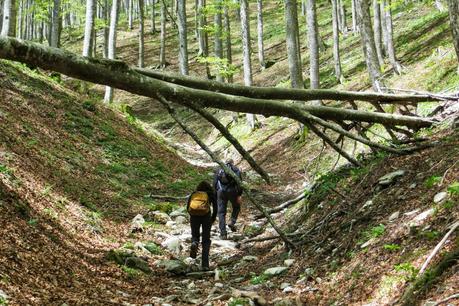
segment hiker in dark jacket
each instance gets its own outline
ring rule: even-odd
[[[214,179],[214,184],[217,194],[217,199],[219,223],[220,237],[222,239],[227,239],[226,222],[227,205],[228,201],[231,202],[232,208],[231,219],[227,226],[234,232],[236,231],[236,222],[240,211],[241,203],[242,188],[238,184],[233,178],[225,174],[224,170],[220,168],[215,174]],[[229,159],[226,164],[242,181],[242,174],[239,168],[235,167],[233,160]]]
[[[211,226],[215,222],[217,214],[217,204],[214,190],[208,182],[202,181],[197,187],[195,192],[190,195],[187,202],[187,210],[190,215],[190,221],[192,237],[192,243],[190,249],[190,257],[196,258],[200,239],[200,231],[202,225],[202,261],[201,265],[203,270],[209,270],[209,255],[211,242],[210,238]]]

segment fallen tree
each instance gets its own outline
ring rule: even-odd
[[[159,93],[169,100],[191,108],[190,103],[198,104],[202,107],[211,107],[231,111],[258,114],[268,116],[283,116],[302,122],[305,112],[325,120],[372,122],[392,126],[406,126],[412,128],[430,127],[433,123],[432,119],[383,113],[379,113],[320,106],[311,106],[298,103],[273,100],[254,99],[241,96],[236,96],[186,87],[151,78],[137,72],[135,68],[131,68],[123,62],[103,59],[95,59],[83,57],[61,49],[52,48],[39,44],[7,37],[0,37],[0,58],[22,62],[34,67],[56,71],[72,77],[125,90],[132,93],[144,96],[157,98]],[[346,99],[346,95],[340,95],[338,91],[334,99]],[[318,94],[315,99],[325,99],[326,97]]]

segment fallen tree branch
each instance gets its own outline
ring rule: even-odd
[[[301,194],[293,199],[287,201],[274,208],[270,209],[267,211],[269,214],[273,214],[274,213],[279,212],[295,204],[304,199],[308,196],[308,193],[306,192],[302,192]],[[260,214],[261,215],[257,215],[253,218],[256,220],[260,219],[264,217],[264,215]]]
[[[304,120],[304,112],[323,119],[373,122],[390,125],[406,126],[411,128],[430,127],[434,121],[430,119],[345,109],[322,106],[314,106],[297,103],[273,100],[254,99],[241,96],[235,96],[202,90],[189,88],[151,78],[138,73],[137,70],[120,61],[82,57],[62,49],[50,48],[43,45],[27,41],[23,41],[8,37],[0,37],[0,58],[18,61],[36,67],[53,70],[76,78],[125,90],[132,93],[149,97],[156,98],[158,93],[171,101],[190,107],[190,101],[202,107],[211,107],[230,111],[257,114],[268,116],[283,116],[299,121]],[[346,95],[336,91],[335,99],[342,100]],[[326,99],[322,94],[317,94],[316,99]]]
[[[440,250],[444,245],[449,237],[459,226],[459,221],[456,221],[451,227],[451,228],[443,238],[437,245],[428,257],[424,263],[421,267],[419,271],[419,275],[422,275],[425,271],[428,265],[433,258]]]
[[[184,200],[188,198],[188,196],[184,196],[176,197],[178,196],[160,195],[150,194],[149,197],[153,199],[157,199],[167,201],[179,201]]]
[[[249,164],[269,185],[270,181],[269,176],[264,169],[260,167],[250,154],[251,153],[247,152],[237,139],[232,135],[224,125],[209,112],[203,108],[191,103],[189,107],[198,113],[214,126],[234,147]]]
[[[288,248],[294,249],[294,245],[288,238],[285,234],[277,225],[271,217],[266,211],[264,207],[257,202],[251,195],[249,190],[236,174],[225,164],[221,161],[215,153],[207,147],[193,131],[184,124],[176,114],[174,109],[171,106],[169,101],[160,94],[158,93],[157,95],[160,102],[167,110],[171,116],[180,126],[186,133],[190,135],[193,139],[212,159],[215,162],[223,169],[225,173],[231,176],[241,187],[247,196],[249,200],[257,209],[261,211],[271,225],[279,235],[285,243]]]
[[[455,293],[457,294],[454,294],[448,297],[437,302],[432,303],[434,304],[428,304],[431,306],[437,306],[447,302],[453,299],[459,299],[459,293]]]
[[[387,94],[371,92],[361,92],[341,91],[326,89],[292,89],[286,88],[250,87],[227,83],[198,79],[198,78],[143,68],[137,68],[136,71],[147,76],[164,81],[175,84],[198,89],[207,90],[233,95],[259,99],[297,100],[300,101],[309,101],[321,99],[328,100],[353,101],[378,102],[385,104],[410,104],[415,105],[419,102],[434,101],[441,101],[446,97],[440,96],[438,97],[434,94],[427,93],[412,95],[403,95]]]

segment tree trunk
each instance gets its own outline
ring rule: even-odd
[[[180,73],[184,75],[188,75],[189,71],[188,64],[188,57],[187,34],[187,26],[186,21],[187,23],[186,14],[186,0],[179,0],[178,3],[177,14],[178,12],[178,21],[179,43],[179,65]]]
[[[164,0],[160,0],[161,4],[161,13],[160,20],[161,24],[160,43],[160,60],[159,58],[161,68],[165,68],[166,64],[166,53],[165,49],[166,33],[166,10],[167,10],[165,1]]]
[[[128,9],[128,26],[131,31],[133,28],[133,14],[134,0],[129,0]]]
[[[6,0],[4,1],[3,10],[3,18],[1,35],[4,36],[8,36],[15,37],[16,35],[16,0]]]
[[[207,25],[207,18],[205,12],[204,13],[206,6],[206,1],[204,0],[198,0],[198,13],[199,17],[198,21],[199,37],[199,51],[198,56],[203,56],[201,57],[207,58],[208,56],[208,34],[206,30],[205,32],[205,29]],[[207,79],[208,78],[209,80],[211,77],[209,66],[207,62],[205,63]]]
[[[340,57],[339,39],[338,18],[337,19],[338,14],[337,9],[338,11],[337,0],[332,0],[332,16],[333,38],[333,51],[334,61],[335,75],[339,82],[343,83],[344,79],[342,73]]]
[[[110,27],[108,49],[108,59],[115,59],[116,53],[116,42],[117,26],[120,0],[113,0],[111,11],[110,20]],[[105,103],[112,103],[113,99],[113,88],[107,86],[106,88],[104,100]]]
[[[225,37],[226,57],[227,63],[228,65],[232,65],[232,55],[231,34],[231,29],[229,11],[227,4],[224,7],[224,21]],[[233,83],[233,75],[231,74],[227,74],[227,82],[229,83]]]
[[[214,49],[215,57],[219,59],[220,61],[223,60],[223,56],[222,33],[222,0],[215,0],[215,9],[216,11],[214,17],[214,25],[215,29],[214,40]],[[223,76],[221,72],[222,71],[217,71],[217,73],[216,80],[219,82],[223,82],[224,80]]]
[[[94,23],[96,4],[96,0],[86,0],[86,13],[85,28],[83,46],[83,50],[82,55],[85,56],[92,56],[93,45],[94,37]]]
[[[60,15],[60,0],[54,0],[53,5],[52,16],[51,33],[50,42],[50,46],[53,47],[58,48],[59,46],[60,26],[60,20],[61,22]]]
[[[138,0],[139,10],[139,52],[138,67],[143,68],[145,64],[144,57],[144,29],[144,22],[145,24],[144,17],[144,0]]]
[[[318,31],[317,19],[316,8],[316,0],[307,0],[307,21],[308,31],[307,29],[308,37],[309,48],[310,58],[310,89],[316,89],[320,88],[319,63]]]
[[[394,45],[393,36],[392,16],[391,7],[391,0],[384,0],[382,3],[386,1],[388,1],[388,6],[384,8],[383,13],[384,11],[384,16],[387,36],[386,37],[387,45],[387,49],[389,60],[396,74],[401,74],[402,70],[402,68],[400,64],[397,59]]]
[[[375,44],[377,55],[378,60],[380,66],[384,64],[383,51],[382,36],[381,15],[380,6],[379,4],[380,0],[373,0],[373,9],[374,13],[373,20],[373,25]]]
[[[154,33],[156,32],[156,28],[155,15],[156,14],[155,9],[155,0],[152,0],[151,5],[151,33],[155,34]]]
[[[297,9],[297,4],[296,0],[285,0],[285,11],[286,33],[286,40],[288,61],[290,76],[291,84],[292,88],[304,88],[301,63],[301,58],[299,52],[300,48],[299,47],[298,22]]]
[[[352,13],[352,32],[356,33],[358,31],[357,18],[356,5],[356,1],[358,0],[351,0],[352,9],[351,7]]]
[[[340,16],[339,21],[340,19],[340,29],[343,34],[346,35],[348,31],[346,15],[346,9],[343,0],[338,0],[338,15]]]
[[[367,68],[369,74],[373,89],[376,91],[380,91],[381,86],[381,82],[380,80],[381,76],[379,63],[376,50],[375,42],[372,29],[369,5],[369,0],[356,0],[356,9],[359,23],[359,27],[361,39],[362,46],[366,62]]]
[[[109,10],[110,12],[109,2],[108,0],[104,0],[103,14],[104,22],[104,26],[103,30],[104,36],[104,43],[103,56],[104,58],[108,58],[109,40],[109,25],[108,27],[109,19]]]
[[[450,21],[452,33],[454,48],[455,48],[457,57],[459,63],[459,2],[456,0],[448,0],[449,10]],[[459,72],[459,66],[458,68],[458,74]]]
[[[264,0],[257,0],[257,21],[258,51],[258,57],[261,68],[264,69],[265,67],[264,51],[263,34],[263,6],[262,1]]]
[[[252,78],[251,55],[250,28],[250,24],[248,6],[248,0],[240,0],[241,4],[240,10],[241,14],[241,31],[242,35],[243,55],[244,82],[245,86],[252,86]],[[255,127],[256,119],[253,114],[247,114],[246,116],[249,127],[253,130]]]

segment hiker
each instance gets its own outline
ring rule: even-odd
[[[210,238],[211,226],[215,222],[217,215],[217,204],[214,190],[208,182],[202,181],[197,187],[195,192],[190,195],[187,202],[187,210],[190,215],[190,221],[192,237],[192,241],[190,249],[190,257],[196,258],[199,245],[201,227],[202,225],[202,263],[201,261],[202,270],[207,271],[209,270],[209,255],[211,242]]]
[[[214,177],[214,184],[217,194],[217,199],[219,223],[220,237],[222,239],[227,239],[226,222],[227,204],[230,200],[232,207],[231,219],[228,226],[234,233],[237,230],[236,225],[237,218],[240,211],[241,203],[242,188],[239,185],[233,178],[225,173],[223,169],[219,168]],[[242,176],[241,172],[234,164],[234,160],[230,159],[226,161],[226,165],[242,180]]]

